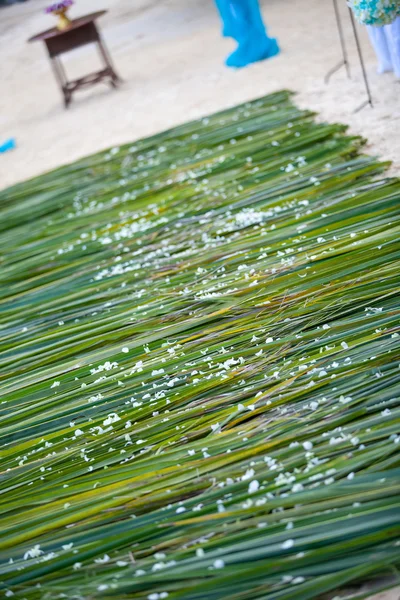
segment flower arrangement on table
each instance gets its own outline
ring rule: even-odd
[[[67,15],[68,10],[73,3],[73,0],[62,0],[51,5],[46,8],[45,11],[48,14],[52,13],[58,16],[57,28],[61,30],[65,29],[69,27],[71,23],[71,21]]]
[[[400,4],[399,0],[349,0],[348,3],[352,9],[357,20],[362,24],[366,25],[381,26],[392,23],[400,14]]]

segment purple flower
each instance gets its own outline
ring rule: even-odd
[[[62,10],[72,5],[73,4],[73,0],[62,0],[61,2],[57,2],[47,7],[45,10],[46,13],[50,13]]]

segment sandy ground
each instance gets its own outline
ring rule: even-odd
[[[71,13],[77,15],[105,8],[111,11],[100,22],[104,36],[124,84],[118,91],[113,91],[102,84],[76,96],[69,110],[65,111],[42,43],[26,44],[27,37],[53,25],[53,18],[42,13],[49,0],[32,0],[0,10],[0,142],[10,136],[16,137],[17,150],[0,155],[0,188],[14,183],[101,149],[133,140],[196,117],[284,88],[298,92],[297,103],[321,113],[321,118],[351,124],[350,131],[368,138],[368,151],[394,161],[392,172],[399,172],[400,156],[400,83],[390,74],[377,76],[375,59],[364,30],[360,31],[375,103],[373,111],[368,107],[356,115],[352,111],[366,98],[345,4],[341,2],[352,67],[352,80],[348,80],[343,70],[335,75],[327,87],[324,83],[324,74],[340,60],[341,55],[331,0],[266,0],[263,4],[265,17],[271,33],[279,38],[283,53],[276,58],[239,71],[228,70],[224,65],[224,58],[234,47],[232,41],[221,38],[219,18],[211,0],[80,0]],[[71,76],[85,73],[96,66],[97,56],[89,46],[69,54],[64,63]],[[400,600],[400,589],[374,596],[374,600]]]
[[[279,38],[282,49],[280,56],[239,71],[228,70],[224,65],[224,58],[234,46],[233,41],[221,38],[219,20],[212,0],[81,0],[72,9],[72,17],[105,7],[110,11],[100,22],[107,43],[124,84],[117,92],[103,84],[77,94],[69,110],[64,110],[43,43],[26,44],[27,37],[53,25],[53,17],[42,12],[49,0],[32,0],[0,10],[0,142],[10,136],[16,137],[17,150],[0,156],[0,188],[99,150],[144,136],[178,123],[283,88],[299,92],[297,102],[321,113],[321,118],[351,124],[352,131],[369,139],[368,151],[396,162],[391,172],[398,172],[400,152],[400,84],[392,74],[376,75],[376,60],[364,30],[360,31],[376,107],[354,114],[353,110],[366,98],[345,2],[341,2],[352,66],[352,81],[347,80],[344,70],[334,75],[328,87],[323,81],[326,71],[340,60],[341,55],[331,0],[264,0],[264,14],[271,33]],[[85,73],[97,64],[98,56],[91,46],[74,51],[66,57],[65,65],[71,76]]]
[[[397,588],[393,590],[384,592],[380,594],[375,595],[366,600],[399,600],[400,598],[400,587]]]

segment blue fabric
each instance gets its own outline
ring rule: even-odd
[[[0,153],[4,153],[15,148],[16,146],[14,137],[9,139],[4,142],[5,143],[0,144]]]
[[[276,39],[268,37],[262,18],[259,6],[258,0],[215,0],[223,23],[223,35],[227,37],[231,37],[238,42],[238,47],[226,60],[227,66],[239,68],[247,65],[251,63],[269,58],[279,53],[279,48]]]

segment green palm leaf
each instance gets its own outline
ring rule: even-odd
[[[399,181],[381,176],[387,165],[360,153],[362,139],[347,136],[342,125],[315,124],[311,113],[297,109],[284,91],[119,148],[114,148],[0,192],[0,275],[1,489],[0,584],[6,597],[39,599],[107,597],[158,600],[305,600],[395,573],[400,561],[398,497],[400,491],[399,322]]]

